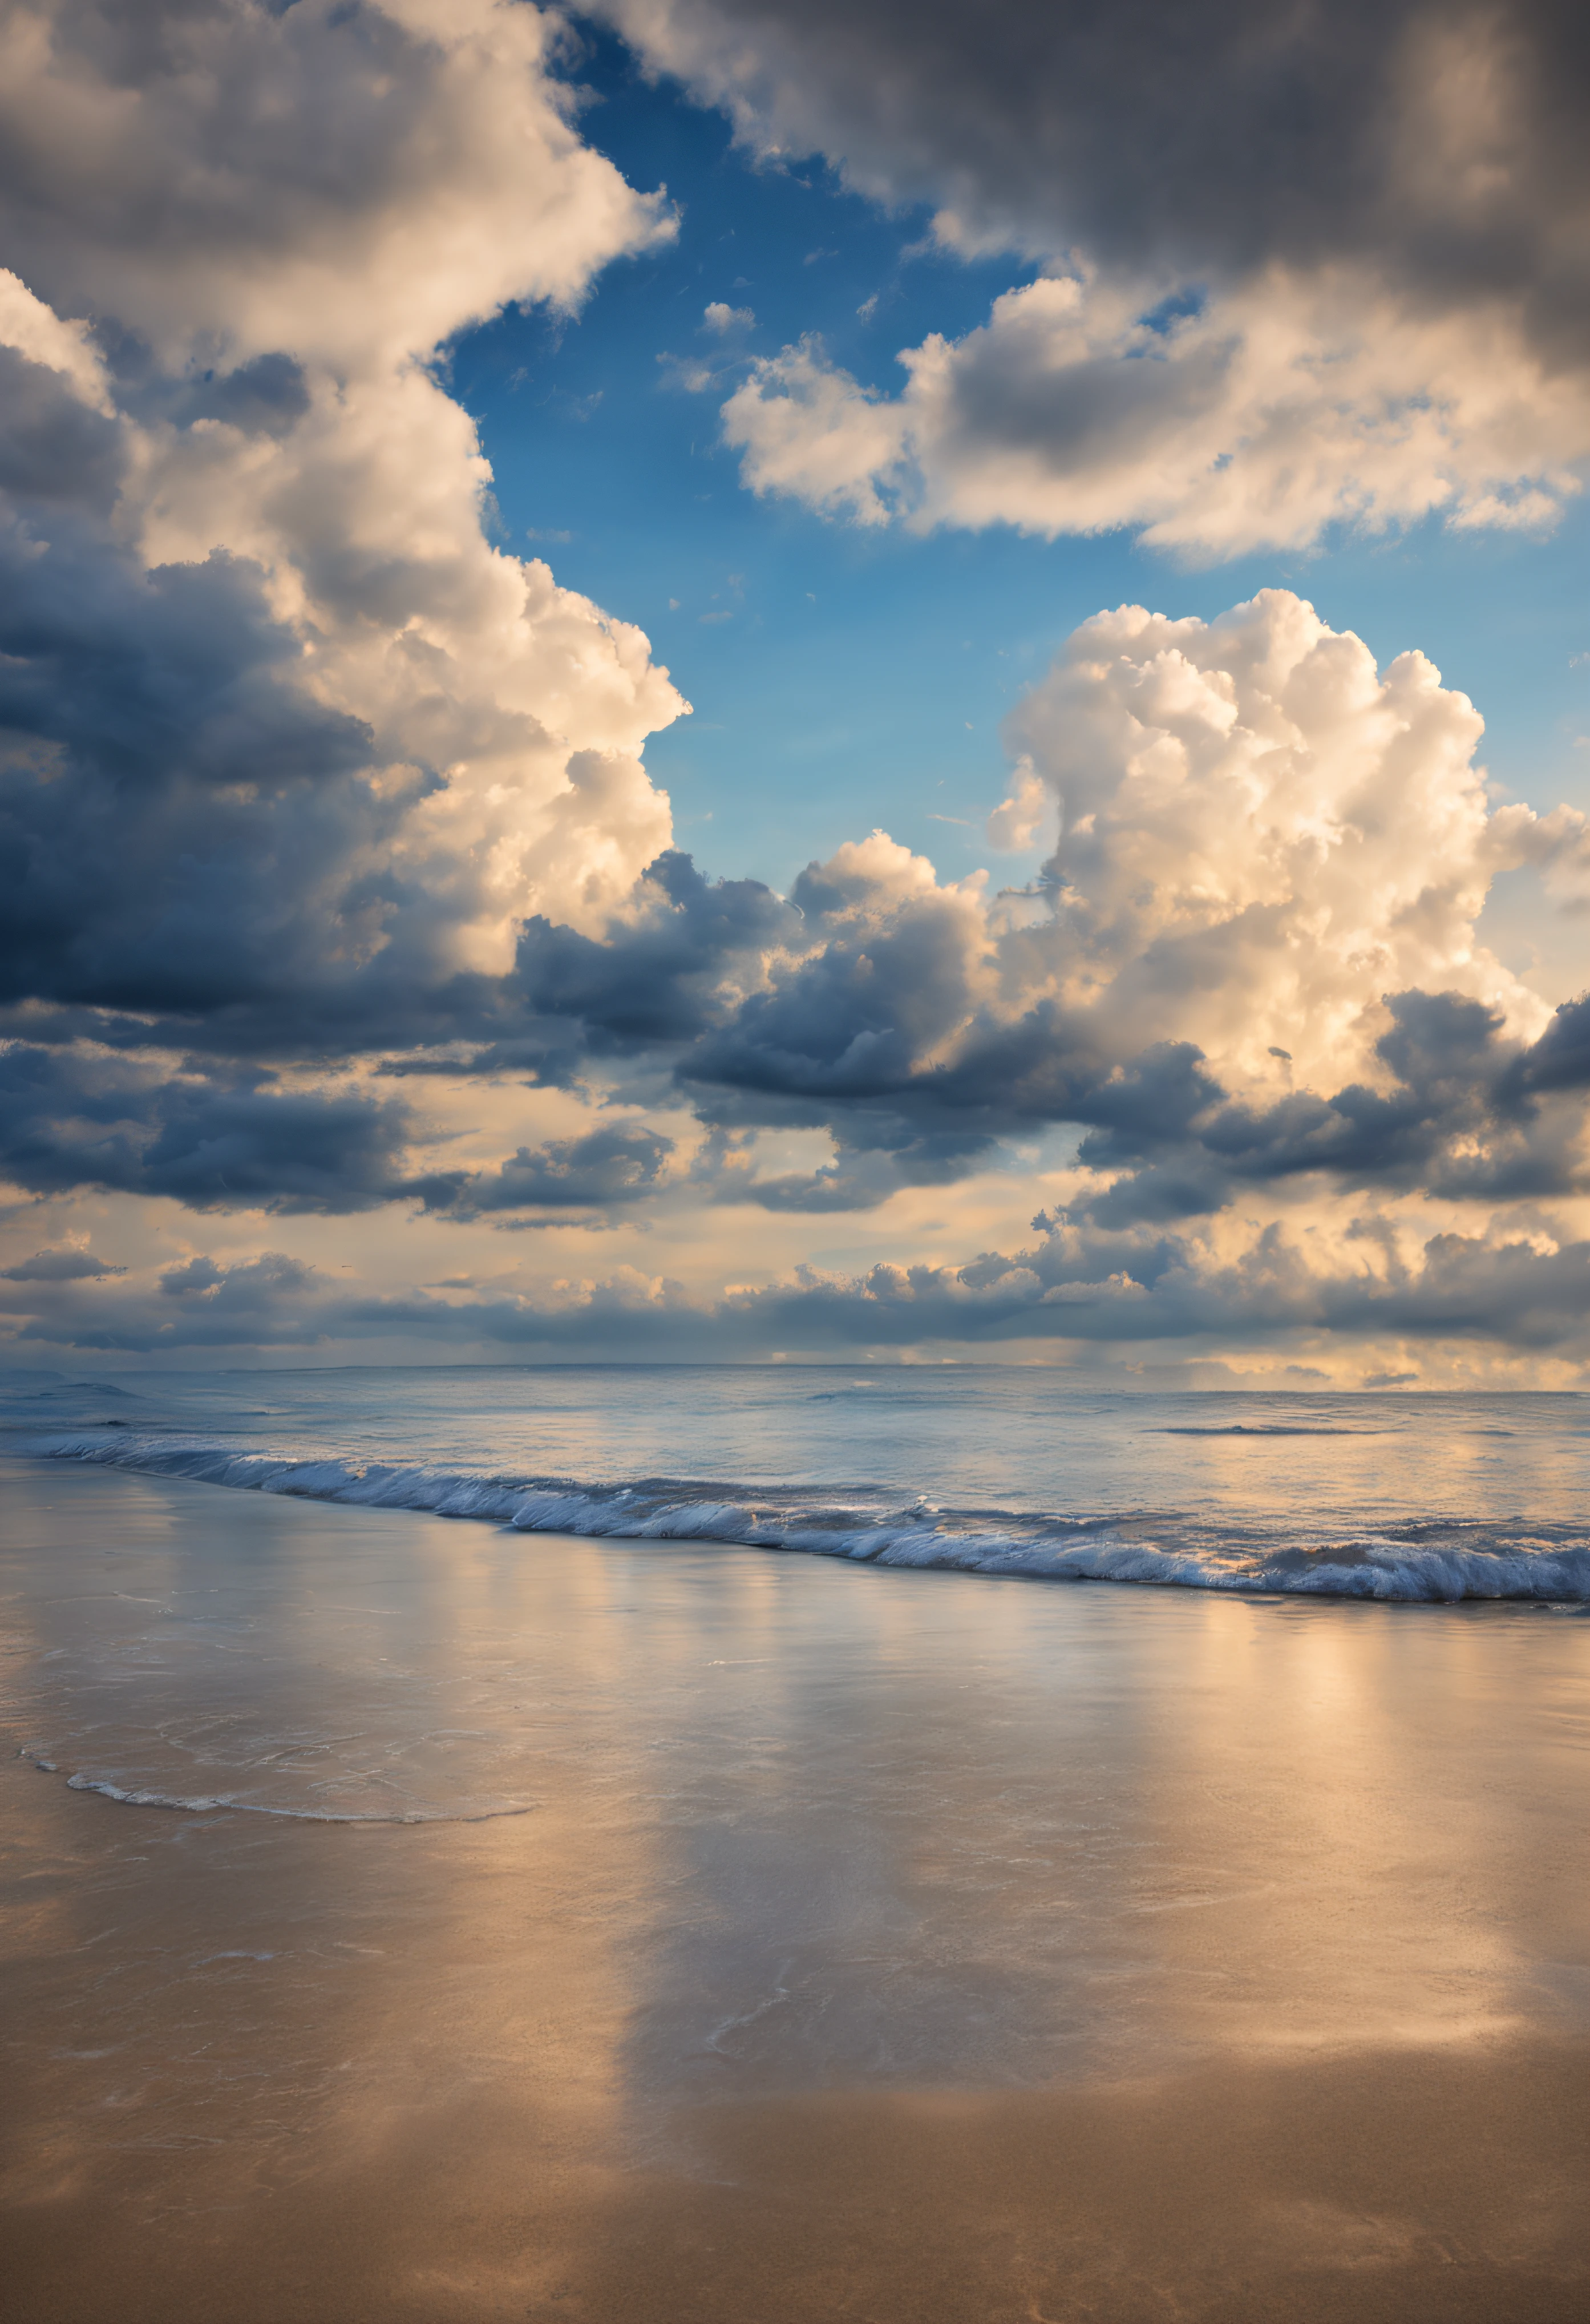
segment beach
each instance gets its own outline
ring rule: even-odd
[[[0,120],[0,2324],[1590,2324],[1590,41],[1585,7],[999,0],[23,0],[6,14]]]
[[[1570,2319],[1590,2280],[1586,2157],[1585,1621],[1576,1609],[1359,1604],[880,1570],[728,1545],[570,1539],[15,1459],[1,1466],[9,1655],[5,1879],[5,2242],[16,2312],[32,2324],[185,2319]]]

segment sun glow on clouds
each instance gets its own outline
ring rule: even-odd
[[[445,367],[448,338],[511,300],[573,310],[600,268],[674,231],[665,199],[635,192],[582,135],[549,19],[523,5],[231,4],[193,16],[37,7],[7,17],[0,112],[17,163],[0,198],[0,363],[5,364],[0,788],[5,993],[0,1063],[1,1308],[19,1351],[729,1355],[973,1351],[1107,1365],[1310,1362],[1337,1376],[1577,1378],[1590,1276],[1590,1008],[1550,1001],[1485,948],[1477,923],[1497,875],[1527,867],[1566,909],[1590,897],[1585,823],[1487,797],[1475,708],[1412,650],[1385,667],[1291,591],[1270,589],[1210,623],[1124,606],[1083,624],[1010,714],[1008,796],[988,800],[990,846],[1029,856],[1024,888],[957,880],[865,822],[781,896],[755,881],[707,879],[676,852],[641,746],[685,706],[640,632],[492,542],[489,467]],[[1206,296],[1150,314],[1154,234],[1009,291],[981,329],[911,350],[902,397],[866,392],[808,342],[757,364],[726,409],[749,483],[871,524],[1013,522],[1046,534],[1131,522],[1176,549],[1307,540],[1337,519],[1536,524],[1590,447],[1582,367],[1547,346],[1524,280],[1419,297],[1357,247],[1236,254],[1227,222]],[[900,193],[919,90],[882,124],[837,118],[802,21],[771,13],[735,48],[732,10],[638,5],[623,19],[651,58],[732,105],[748,140],[795,123],[877,193]],[[1053,188],[1007,185],[945,116],[942,236],[1038,249]],[[1480,101],[1448,60],[1417,99],[1432,120]],[[702,327],[731,348],[756,317],[717,300]],[[743,65],[759,39],[785,75],[774,94]],[[884,5],[849,19],[848,41],[890,32]],[[1491,142],[1513,134],[1494,87]]]
[[[722,407],[725,440],[741,450],[745,483],[868,524],[1012,526],[1047,537],[1137,526],[1150,546],[1209,556],[1309,545],[1331,523],[1408,524],[1436,512],[1460,527],[1541,528],[1580,487],[1575,466],[1590,455],[1590,385],[1530,347],[1505,302],[1440,318],[1409,312],[1373,279],[1343,268],[1305,280],[1282,270],[1167,322],[1153,318],[1153,286],[1050,276],[998,298],[987,324],[956,342],[936,335],[899,355],[908,383],[897,398],[870,394],[810,341],[763,360]]]
[[[343,875],[386,886],[354,948],[392,944],[410,896],[415,941],[434,958],[491,973],[510,962],[516,920],[541,896],[572,918],[612,907],[668,836],[668,810],[639,764],[643,738],[685,708],[639,632],[488,541],[480,521],[490,478],[472,423],[431,368],[446,338],[510,299],[574,306],[598,267],[673,230],[665,204],[636,194],[571,126],[565,93],[547,76],[552,20],[490,0],[442,9],[414,0],[354,13],[307,0],[284,14],[242,5],[168,20],[142,43],[115,12],[14,14],[10,22],[3,122],[15,161],[5,222],[10,263],[0,326],[34,372],[33,396],[78,401],[108,421],[97,490],[55,493],[46,552],[144,574],[226,558],[226,579],[278,626],[283,681],[357,738]],[[101,355],[80,316],[97,318]]]
[[[987,323],[954,340],[936,332],[900,355],[908,380],[898,396],[862,386],[809,338],[760,362],[723,408],[749,484],[866,524],[1009,524],[1046,537],[1135,526],[1153,545],[1206,556],[1309,543],[1335,522],[1382,528],[1438,512],[1460,527],[1548,525],[1590,455],[1590,392],[1583,333],[1590,180],[1584,138],[1585,60],[1567,15],[1544,0],[1505,11],[1400,0],[1291,14],[1218,0],[1159,0],[1096,14],[864,0],[604,0],[604,9],[650,60],[729,112],[744,145],[768,160],[818,152],[875,198],[933,202],[939,244],[969,254],[1025,254],[1044,272],[996,300]]]

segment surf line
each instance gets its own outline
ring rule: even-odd
[[[121,1786],[109,1778],[78,1771],[64,1777],[68,1790],[96,1794],[121,1804],[195,1814],[234,1812],[326,1824],[396,1825],[412,1828],[439,1824],[471,1824],[533,1813],[538,1803],[528,1803],[469,1813],[449,1813],[444,1811],[339,1812],[330,1810],[293,1808],[244,1801],[224,1794],[188,1797]],[[25,1746],[16,1755],[45,1774],[60,1774],[59,1764]]]

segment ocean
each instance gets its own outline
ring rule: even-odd
[[[1590,1600],[1590,1399],[1574,1394],[1084,1393],[1047,1370],[990,1366],[928,1368],[600,1366],[162,1372],[95,1381],[20,1373],[0,1378],[0,1442],[60,1458],[234,1488],[477,1520],[529,1533],[721,1542],[878,1563],[1033,1578],[1418,1601],[1511,1598],[1571,1605]]]

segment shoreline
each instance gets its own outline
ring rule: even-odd
[[[900,1507],[874,1487],[758,1487],[653,1477],[625,1483],[526,1477],[351,1455],[286,1456],[212,1442],[194,1444],[69,1431],[21,1456],[303,1501],[480,1522],[528,1535],[729,1546],[832,1558],[847,1563],[1050,1582],[1093,1582],[1247,1597],[1300,1597],[1396,1604],[1517,1603],[1572,1608],[1590,1605],[1590,1542],[1582,1525],[1537,1518],[1384,1521],[1328,1526],[1275,1545],[1266,1536],[1174,1513],[1068,1516],[979,1511],[979,1525],[925,1499]]]

